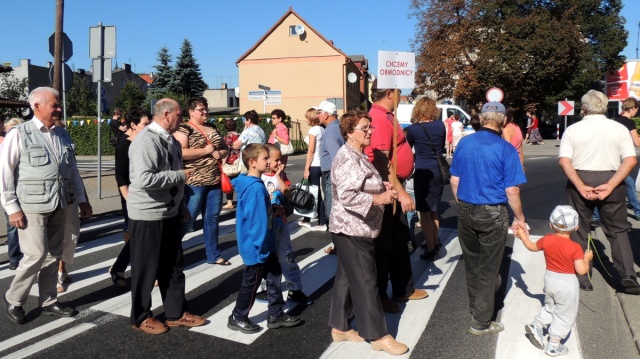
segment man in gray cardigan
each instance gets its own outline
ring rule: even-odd
[[[132,305],[130,321],[133,328],[149,334],[160,334],[165,332],[171,327],[195,327],[205,323],[205,319],[187,312],[181,229],[181,223],[189,219],[189,213],[183,199],[184,184],[191,174],[189,170],[183,170],[181,146],[172,135],[178,128],[182,120],[180,106],[176,101],[166,98],[157,102],[154,108],[155,113],[153,122],[142,130],[131,143],[129,151],[130,163],[130,184],[127,205],[131,238],[131,259]],[[153,318],[151,303],[151,291],[157,278],[167,320],[163,323]]]

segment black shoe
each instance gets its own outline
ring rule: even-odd
[[[290,290],[287,296],[287,300],[292,302],[299,303],[297,304],[309,305],[313,304],[313,300],[311,299],[307,296],[300,290]]]
[[[18,264],[20,263],[16,262],[10,262],[8,268],[10,270],[16,270],[18,268]]]
[[[593,286],[591,284],[587,284],[583,285],[581,284],[579,288],[584,291],[593,291]]]
[[[78,314],[78,311],[70,307],[66,307],[61,305],[57,302],[42,308],[43,312],[45,312],[51,315],[54,315],[62,317],[72,317]]]
[[[425,251],[424,253],[420,254],[420,258],[424,260],[432,261],[432,262],[436,260],[438,256],[438,249],[435,248],[431,251],[427,252]]]
[[[276,329],[282,327],[291,327],[300,324],[300,316],[292,316],[288,314],[283,314],[277,318],[272,318],[270,315],[267,320],[267,327],[270,329]]]
[[[624,286],[626,295],[627,294],[640,294],[640,286],[637,281],[635,277],[631,276],[624,276],[621,280],[621,285]]]
[[[25,312],[22,306],[16,306],[12,305],[6,300],[6,296],[2,296],[5,303],[7,312],[7,316],[14,322],[18,324],[23,324],[25,321]]]
[[[237,331],[241,331],[242,333],[249,334],[259,332],[262,328],[248,319],[246,320],[238,320],[234,318],[233,314],[229,316],[228,321],[227,327],[232,330]]]
[[[264,303],[268,303],[267,293],[266,290],[256,294],[255,301],[257,302]]]

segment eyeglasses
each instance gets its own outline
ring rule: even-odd
[[[360,130],[366,133],[367,132],[370,130],[373,131],[375,130],[375,127],[371,126],[370,126],[366,128],[354,127],[354,129]]]
[[[194,110],[202,113],[205,114],[209,111],[208,110],[207,108],[195,108]]]

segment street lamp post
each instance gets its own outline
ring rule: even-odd
[[[266,92],[271,90],[272,89],[268,86],[259,84],[258,87],[258,88],[263,90],[264,91],[263,108],[263,114],[266,113],[266,102],[267,98],[266,96]]]

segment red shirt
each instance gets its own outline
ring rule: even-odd
[[[537,249],[544,251],[547,270],[558,273],[575,274],[575,267],[574,260],[584,259],[584,254],[580,245],[566,237],[554,234],[548,234],[536,242]]]
[[[394,160],[395,153],[393,153],[393,126],[395,122],[397,130],[397,151],[398,157],[396,170],[398,179],[403,180],[408,178],[413,173],[414,160],[414,156],[411,148],[405,137],[401,127],[394,119],[393,113],[388,111],[380,105],[373,104],[369,112],[372,120],[371,126],[375,128],[372,134],[370,145],[365,148],[364,152],[368,157],[370,162],[373,162],[373,150],[385,151],[389,151],[390,155],[390,161]]]
[[[539,125],[539,120],[534,116],[532,120],[532,127],[530,128],[534,129],[538,129]]]

